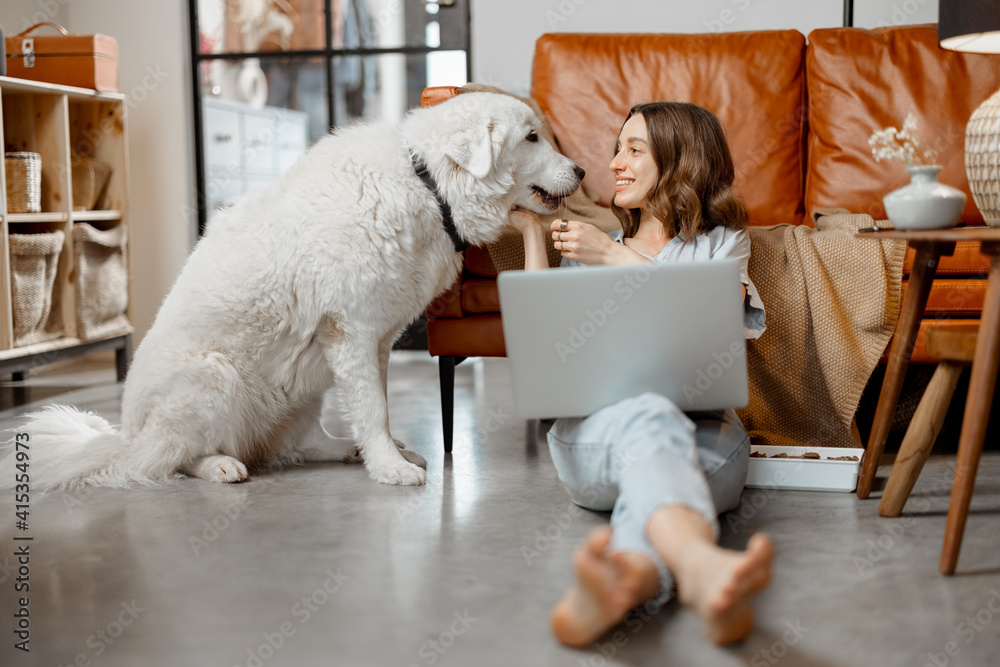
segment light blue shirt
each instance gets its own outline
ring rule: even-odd
[[[678,237],[671,239],[655,258],[641,253],[645,257],[656,262],[687,262],[713,259],[732,258],[739,260],[741,280],[746,289],[746,297],[744,301],[744,323],[745,337],[749,339],[759,338],[766,328],[764,305],[747,271],[751,248],[750,236],[746,230],[736,230],[722,226],[717,226],[687,242]],[[615,241],[623,244],[623,230],[615,230],[608,235]],[[563,258],[560,266],[583,266],[578,261]]]

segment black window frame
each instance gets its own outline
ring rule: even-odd
[[[188,0],[190,61],[193,90],[193,109],[195,152],[196,203],[198,221],[198,237],[203,235],[207,219],[206,201],[202,103],[203,99],[200,70],[203,63],[215,60],[243,60],[249,58],[307,60],[314,58],[323,58],[325,63],[327,106],[329,128],[333,129],[336,116],[334,58],[341,56],[375,56],[387,54],[420,55],[434,52],[464,50],[466,55],[466,73],[471,78],[472,67],[471,52],[471,0],[464,0],[464,18],[466,26],[465,43],[461,48],[451,45],[445,47],[405,46],[386,48],[333,48],[332,4],[334,0],[324,0],[325,41],[324,48],[315,49],[242,52],[201,53],[198,0]]]

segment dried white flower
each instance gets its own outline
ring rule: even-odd
[[[869,144],[872,148],[873,157],[878,162],[884,159],[897,161],[906,166],[935,164],[936,152],[922,144],[917,132],[917,120],[911,112],[905,120],[901,131],[891,127],[873,133],[869,139]]]

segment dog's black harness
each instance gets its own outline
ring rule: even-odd
[[[411,153],[411,161],[417,175],[434,195],[443,218],[443,227],[451,239],[456,252],[461,252],[468,248],[471,244],[463,239],[457,231],[453,218],[451,208],[448,202],[443,199],[433,178],[428,171],[426,164],[419,158]]]

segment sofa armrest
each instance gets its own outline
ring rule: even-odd
[[[425,88],[421,96],[421,107],[425,108],[437,105],[457,95],[462,91],[458,86],[438,86]]]

